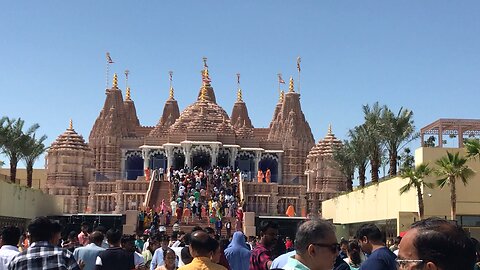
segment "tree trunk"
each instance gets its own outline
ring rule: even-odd
[[[347,178],[347,182],[346,185],[347,191],[352,191],[353,189],[353,174],[351,175]]]
[[[378,183],[379,177],[378,172],[379,168],[379,164],[378,159],[374,158],[370,160],[371,168],[371,181],[375,183]]]
[[[366,176],[365,178],[366,168],[361,166],[359,168],[359,183],[360,187],[364,187],[365,186],[365,182]]]
[[[398,154],[396,150],[395,150],[391,152],[389,156],[389,166],[390,164],[389,171],[389,176],[393,177],[397,175],[397,154]]]
[[[456,220],[456,181],[455,177],[450,177],[450,182],[451,208],[451,220]]]
[[[422,192],[421,186],[417,186],[416,188],[417,190],[417,194],[419,210],[419,216],[420,220],[423,220],[424,218],[424,204]]]
[[[31,188],[32,187],[33,175],[33,162],[28,161],[27,164],[26,168],[27,178],[27,187]]]
[[[18,159],[16,155],[12,155],[12,157],[10,159],[10,179],[11,183],[15,183],[16,179],[16,175],[17,169]]]

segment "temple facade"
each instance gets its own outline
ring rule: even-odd
[[[88,145],[71,127],[54,142],[47,156],[48,180],[44,190],[49,193],[70,196],[71,203],[64,210],[68,213],[86,212],[95,213],[121,213],[127,210],[136,210],[147,202],[152,186],[146,177],[146,171],[201,167],[208,168],[213,166],[232,167],[242,172],[243,180],[241,188],[242,196],[250,210],[260,214],[279,215],[290,203],[296,207],[298,214],[317,211],[319,205],[313,201],[331,197],[323,193],[333,194],[344,188],[345,179],[331,166],[331,148],[342,142],[335,139],[330,130],[322,145],[316,145],[309,125],[301,109],[300,94],[295,91],[294,80],[290,79],[288,92],[281,94],[273,113],[273,118],[268,128],[257,128],[253,126],[240,87],[237,92],[237,98],[230,115],[217,103],[206,62],[202,71],[202,83],[195,102],[184,109],[181,113],[172,86],[161,116],[156,126],[142,126],[137,116],[134,102],[127,87],[124,99],[115,73],[112,87],[106,90],[105,103],[91,130]],[[271,170],[271,183],[258,183],[255,179],[258,171]],[[68,151],[60,147],[62,143],[68,145]]]

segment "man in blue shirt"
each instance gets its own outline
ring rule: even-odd
[[[368,256],[367,260],[361,264],[360,270],[397,270],[396,260],[396,255],[387,248],[384,244],[382,234],[378,227],[373,224],[363,224],[359,229],[356,234],[360,246],[363,252],[369,255]]]
[[[106,250],[101,247],[103,242],[104,236],[100,231],[96,231],[89,235],[89,242],[91,243],[83,247],[80,247],[74,250],[73,254],[78,263],[81,259],[85,264],[84,270],[96,270],[96,259],[100,252]]]

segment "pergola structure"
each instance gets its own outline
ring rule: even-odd
[[[480,136],[480,119],[440,119],[422,128],[420,132],[421,136],[422,147],[426,146],[425,145],[425,135],[434,135],[438,136],[438,147],[443,147],[443,135],[456,136],[458,139],[458,146],[459,148],[463,147],[464,136],[468,136],[471,137],[476,136]]]

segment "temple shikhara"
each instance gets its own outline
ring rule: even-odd
[[[181,112],[172,85],[157,126],[142,126],[136,112],[135,103],[131,98],[128,85],[124,95],[118,85],[118,77],[114,74],[112,87],[106,90],[105,102],[91,130],[87,143],[83,137],[75,131],[71,121],[69,128],[49,147],[47,158],[47,185],[42,187],[46,193],[65,197],[64,213],[121,213],[159,204],[162,199],[169,200],[170,185],[169,181],[149,181],[152,174],[186,167],[207,169],[214,166],[235,168],[241,175],[240,194],[246,205],[245,211],[253,212],[257,215],[284,215],[288,206],[292,205],[298,215],[319,214],[321,202],[346,189],[346,179],[336,168],[332,155],[335,146],[341,145],[341,141],[336,138],[329,127],[326,136],[316,143],[309,125],[301,108],[300,95],[295,88],[294,79],[290,79],[287,93],[281,93],[277,105],[272,110],[273,117],[269,127],[253,127],[240,87],[230,115],[217,102],[206,61],[202,71],[201,86],[195,101]],[[270,174],[270,183],[256,181],[258,172],[266,173],[268,169]]]

